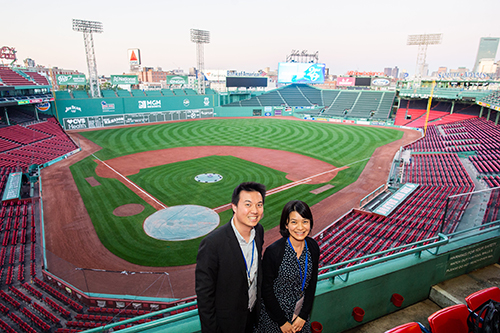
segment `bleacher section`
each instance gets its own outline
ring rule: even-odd
[[[128,90],[120,89],[116,91],[116,93],[118,96],[119,97],[130,97],[132,96],[130,92]]]
[[[395,96],[395,92],[381,91],[364,91],[342,90],[322,90],[306,85],[292,84],[248,99],[234,102],[222,106],[242,106],[240,107],[256,106],[260,107],[267,106],[310,107],[325,106],[325,111],[320,115],[324,116],[339,117],[369,118],[378,119],[387,119],[391,112]],[[310,110],[306,112],[310,115]]]
[[[89,98],[89,96],[87,92],[82,90],[73,90],[72,93],[74,98],[77,99]]]
[[[60,90],[62,91],[55,91],[56,100],[57,99],[71,99],[72,97],[72,96],[69,91],[64,90]]]
[[[413,155],[410,165],[405,166],[405,177],[404,182],[420,184],[419,188],[405,201],[387,217],[364,211],[353,210],[319,234],[317,240],[321,249],[321,267],[363,256],[432,237],[441,231],[448,232],[453,232],[458,225],[441,225],[441,219],[448,196],[472,191],[474,187],[472,180],[459,160],[456,154],[435,154],[431,155]],[[457,203],[452,207],[448,207],[448,214],[459,216],[463,213],[468,204],[467,197]]]
[[[31,81],[8,67],[2,66],[0,66],[0,80],[4,85],[13,86],[31,86],[38,85],[33,81]]]
[[[36,72],[25,71],[24,73],[31,77],[38,85],[50,85],[46,77],[41,75]]]
[[[113,98],[117,97],[117,96],[114,90],[111,90],[107,89],[105,90],[101,90],[102,95],[104,98],[108,98],[113,97]]]
[[[133,89],[131,90],[132,96],[137,97],[145,97],[145,95],[143,91],[138,89]]]
[[[459,196],[449,202],[446,213],[445,224],[442,224],[447,198],[451,196],[470,192],[475,189],[475,184],[455,152],[477,152],[477,156],[470,156],[469,159],[490,188],[500,186],[500,127],[482,118],[474,118],[440,126],[429,126],[426,136],[403,148],[411,153],[410,157],[403,165],[401,183],[414,183],[420,185],[415,192],[404,201],[390,214],[386,217],[375,214],[367,210],[352,210],[316,236],[321,249],[320,267],[329,265],[415,242],[435,236],[439,232],[450,233],[456,230],[459,222],[469,204],[470,195]],[[500,189],[491,192],[487,210],[483,218],[483,224],[500,219]],[[357,263],[352,261],[348,266]]]
[[[49,118],[48,120],[24,127],[19,125],[0,128],[0,141],[2,148],[0,151],[0,166],[18,166],[22,168],[26,168],[33,164],[43,164],[65,154],[77,149],[76,145],[65,133],[55,118]]]

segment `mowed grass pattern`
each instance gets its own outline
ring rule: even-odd
[[[167,123],[161,124],[85,132],[80,133],[103,148],[95,155],[104,160],[140,152],[178,147],[220,145],[269,148],[288,151],[312,157],[339,167],[350,164],[350,168],[342,171],[330,182],[335,188],[316,195],[309,192],[326,184],[301,185],[266,198],[265,217],[261,222],[266,230],[278,225],[282,207],[291,199],[303,200],[312,206],[356,180],[376,148],[402,137],[402,132],[392,129],[352,126],[326,123],[257,118],[253,119],[213,119]],[[190,241],[174,242],[158,241],[146,235],[142,228],[143,220],[155,210],[117,180],[98,177],[95,173],[96,164],[91,156],[70,168],[100,240],[111,252],[133,263],[148,266],[171,266],[195,263],[197,250],[202,237]],[[253,163],[229,156],[210,156],[204,158],[145,169],[129,178],[168,206],[183,204],[196,204],[213,208],[230,202],[231,194],[235,186],[244,181],[255,181],[263,183],[270,189],[289,183],[284,173]],[[143,213],[129,217],[116,217],[111,213],[115,208],[128,203],[138,203],[147,207]],[[195,181],[194,176],[206,172],[220,173],[225,178],[218,183],[204,184]],[[103,185],[92,188],[84,179],[93,176]],[[231,211],[220,213],[221,225],[227,223],[231,217]]]

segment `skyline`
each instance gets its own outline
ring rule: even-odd
[[[268,2],[257,0],[249,4],[240,0],[225,0],[209,3],[198,0],[181,3],[170,1],[100,1],[90,0],[81,5],[68,7],[66,2],[58,0],[44,1],[42,9],[39,2],[28,0],[22,3],[27,8],[40,8],[35,11],[15,11],[16,15],[6,15],[0,23],[0,30],[4,32],[1,46],[15,47],[19,65],[26,58],[32,58],[36,64],[76,70],[88,74],[82,33],[72,31],[72,18],[103,22],[104,33],[93,35],[98,74],[103,75],[129,73],[127,52],[128,48],[140,48],[143,67],[160,67],[164,70],[183,69],[186,73],[190,67],[196,67],[196,45],[190,41],[190,29],[210,30],[210,43],[204,45],[205,70],[226,69],[253,72],[269,67],[273,71],[294,50],[307,50],[311,53],[319,51],[319,62],[325,63],[331,74],[343,75],[348,71],[383,72],[384,68],[397,66],[411,75],[415,73],[418,47],[405,45],[409,34],[443,33],[442,44],[428,46],[426,60],[430,73],[442,66],[453,69],[465,67],[472,71],[481,37],[499,37],[500,32],[494,20],[483,20],[470,26],[482,12],[498,12],[500,5],[498,0],[485,0],[473,7],[467,1],[443,2],[423,0],[417,5],[388,0],[375,3],[368,1],[334,3],[324,0],[315,0],[305,3],[294,1],[280,1]],[[0,0],[5,9],[8,2]]]

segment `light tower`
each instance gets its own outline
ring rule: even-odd
[[[93,37],[93,33],[103,33],[103,26],[101,22],[73,19],[72,26],[74,31],[83,32],[87,63],[89,75],[89,83],[91,95],[93,98],[100,97],[100,91],[98,79],[97,67],[95,58]]]
[[[415,76],[416,81],[420,81],[423,74],[423,70],[425,65],[426,57],[426,53],[428,45],[432,45],[441,44],[442,34],[422,34],[418,35],[409,35],[407,41],[407,45],[418,45],[418,51]]]
[[[210,42],[210,35],[209,31],[195,29],[191,29],[190,32],[192,42],[196,43],[197,57],[198,79],[198,94],[205,94],[204,75],[203,76],[204,66],[204,59],[203,44]]]

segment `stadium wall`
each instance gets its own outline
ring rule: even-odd
[[[185,96],[157,97],[139,97],[80,99],[66,99],[56,100],[56,116],[65,130],[77,129],[96,128],[109,126],[113,126],[159,122],[162,121],[213,117],[213,110],[215,99],[214,95],[204,95],[200,96],[196,95]]]

